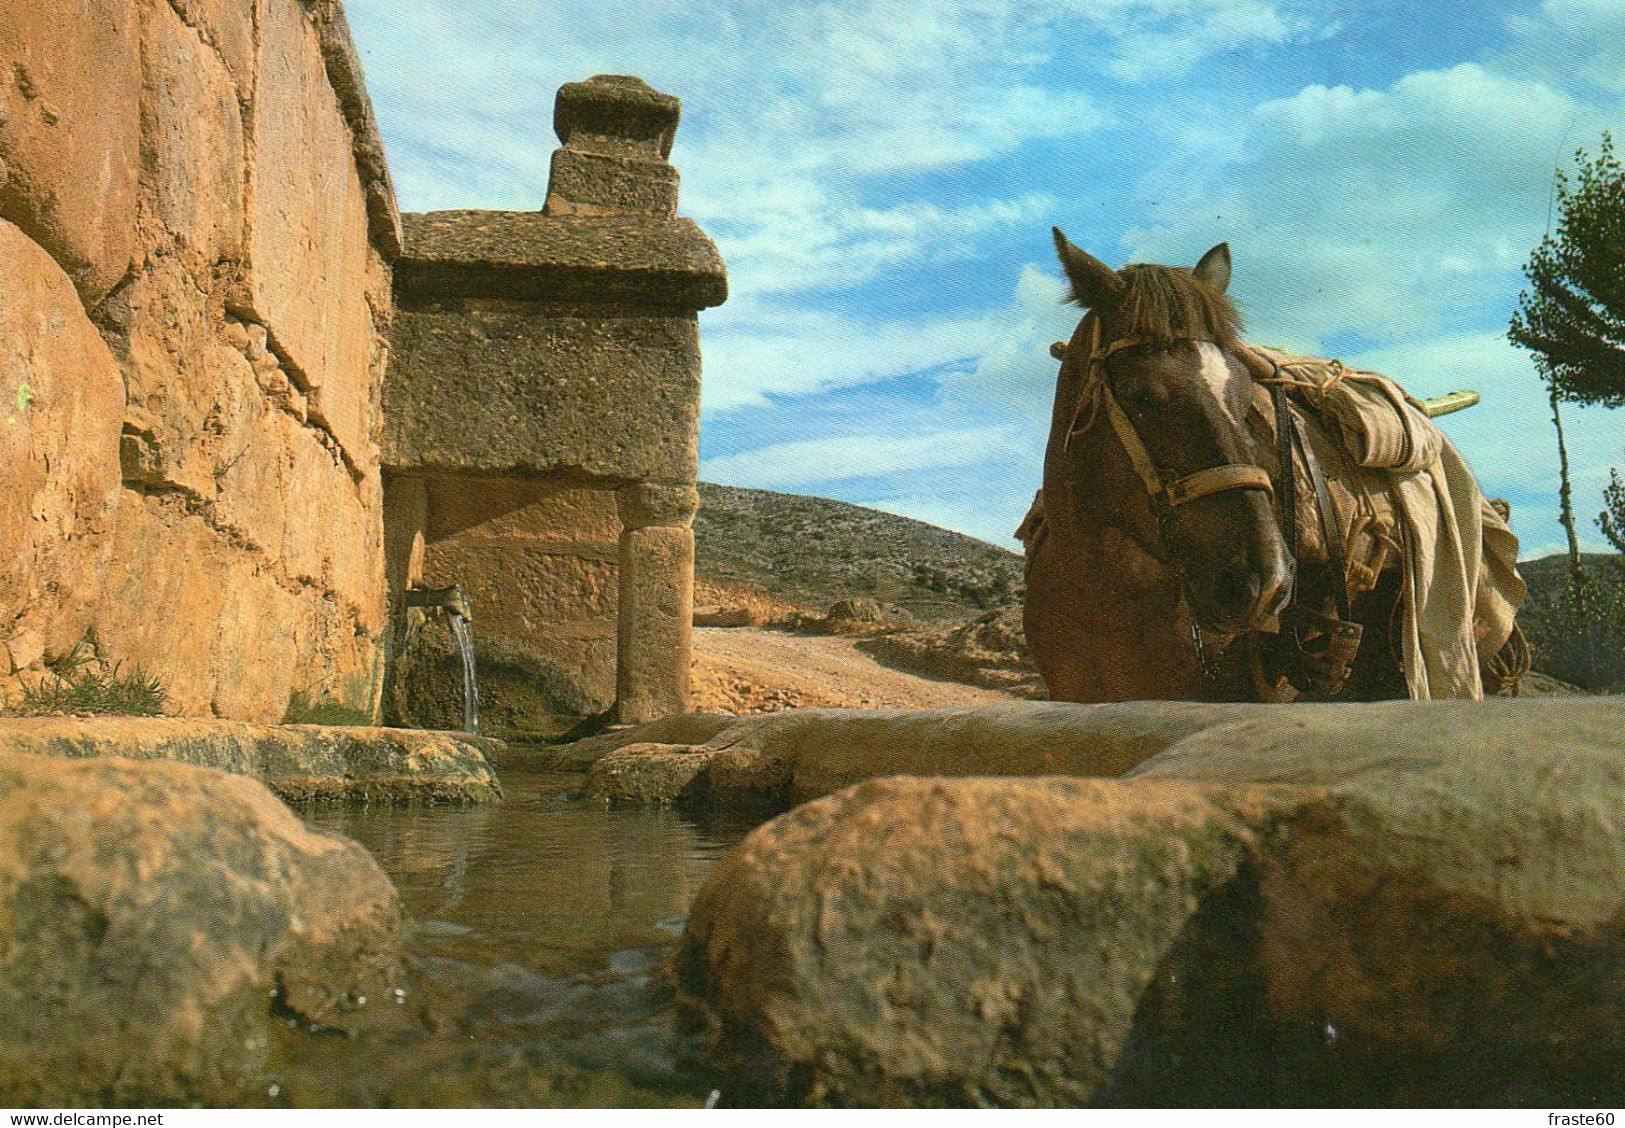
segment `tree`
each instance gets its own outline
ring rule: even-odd
[[[1604,534],[1620,553],[1625,554],[1625,481],[1622,481],[1617,470],[1612,470],[1610,474],[1610,483],[1604,490],[1605,509],[1599,514],[1597,521]]]
[[[1554,198],[1559,218],[1556,232],[1548,232],[1523,269],[1530,287],[1523,291],[1509,327],[1508,339],[1534,353],[1537,365],[1547,383],[1559,443],[1561,519],[1568,537],[1572,572],[1580,569],[1560,404],[1566,402],[1617,407],[1625,404],[1625,169],[1615,154],[1611,137],[1605,133],[1597,158],[1577,151],[1575,175],[1558,170]]]
[[[1577,176],[1559,170],[1555,189],[1559,220],[1556,232],[1547,234],[1524,268],[1531,287],[1521,294],[1519,308],[1513,315],[1508,337],[1535,353],[1564,401],[1617,407],[1625,405],[1625,169],[1616,157],[1611,136],[1605,134],[1598,157],[1589,159],[1583,150],[1576,153]]]

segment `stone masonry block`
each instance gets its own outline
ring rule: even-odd
[[[559,140],[567,147],[579,151],[640,156],[661,161],[669,156],[682,109],[679,98],[656,91],[636,76],[598,75],[584,82],[567,83],[560,88],[555,98],[554,127]]]
[[[492,474],[568,470],[608,478],[692,481],[698,472],[699,342],[694,316],[641,316],[623,309],[551,309],[501,301],[468,299],[427,308],[401,308],[396,315],[384,401],[384,465]]]
[[[429,509],[427,537],[435,543],[459,536],[501,541],[518,540],[561,548],[586,549],[613,558],[621,529],[613,491],[535,479],[442,477],[432,480],[428,487]]]
[[[689,670],[691,649],[694,541],[690,528],[659,528],[632,529],[621,536],[619,592],[618,719],[624,723],[641,723],[688,711],[690,702]]]
[[[144,183],[152,213],[167,229],[211,261],[240,255],[243,234],[244,138],[236,83],[217,53],[165,3],[150,6],[143,45],[145,82],[142,105]]]
[[[10,0],[0,6],[0,217],[14,222],[52,255],[71,278],[86,304],[99,302],[124,276],[135,250],[136,195],[140,161],[141,57],[137,0]]]
[[[54,653],[66,651],[88,625],[92,607],[99,597],[108,548],[105,536],[119,492],[119,434],[124,405],[123,381],[111,353],[85,313],[69,277],[46,252],[12,224],[0,220],[0,545],[0,635],[11,634],[11,625],[23,616],[48,633],[44,643]]]
[[[250,101],[253,87],[255,0],[169,0],[170,5],[177,10],[188,25],[196,30],[202,39],[215,50],[232,77],[240,98],[245,102]]]
[[[617,492],[618,510],[623,526],[629,530],[655,526],[690,527],[700,502],[698,490],[692,485],[685,483],[640,482],[623,488]]]
[[[725,268],[713,244],[695,224],[682,218],[550,216],[539,212],[501,212],[470,210],[406,215],[403,219],[408,251],[395,267],[396,291],[403,305],[460,297],[498,298],[539,302],[630,305],[650,310],[699,310],[720,304],[727,296]]]
[[[559,149],[552,156],[548,196],[544,210],[547,216],[595,216],[626,215],[673,216],[676,210],[679,190],[679,172],[669,164],[637,158]]]
[[[249,274],[246,294],[239,297],[252,319],[267,326],[277,353],[291,365],[301,390],[312,392],[311,408],[358,465],[369,461],[374,328],[367,302],[370,245],[367,200],[357,168],[350,129],[327,76],[318,32],[299,0],[267,0],[262,6],[249,193]]]

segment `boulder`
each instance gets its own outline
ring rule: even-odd
[[[16,1107],[241,1102],[266,1061],[272,1025],[290,1022],[342,1031],[356,1022],[368,998],[380,1000],[399,983],[400,907],[395,889],[365,850],[343,837],[312,831],[257,782],[188,765],[109,759],[76,763],[0,750],[0,1014],[0,1102]]]
[[[1127,803],[1124,784],[1095,780],[959,780],[879,779],[805,805],[755,831],[719,867],[694,901],[675,971],[685,1002],[702,1016],[725,1076],[722,1090],[732,1106],[761,1101],[850,1106],[1073,1105],[1088,1103],[1112,1081],[1149,989],[1196,968],[1212,919],[1230,908],[1232,886],[1269,808],[1267,797],[1211,795],[1190,784],[1152,784]]]
[[[1384,1084],[1404,1102],[1554,1103],[1625,1095],[1625,827],[1616,815],[1625,799],[1625,701],[1617,697],[1366,706],[1356,726],[1345,709],[1292,709],[1218,726],[1188,738],[1129,773],[1125,784],[1179,779],[1214,786],[1290,786],[1305,797],[1259,867],[1258,970],[1273,1019],[1321,1027],[1339,1048],[1336,1058],[1389,1074]],[[1339,1085],[1338,1099],[1357,1100],[1358,1091]]]
[[[1264,707],[1186,735],[1121,779],[882,779],[812,802],[760,827],[715,871],[697,898],[674,966],[685,1003],[709,1032],[729,1101],[910,1105],[1565,1105],[1617,1103],[1625,1085],[1625,843],[1625,752],[1618,741],[1625,703],[1596,699],[1577,703],[1509,700],[1343,707]]]
[[[0,751],[70,758],[119,757],[140,760],[169,760],[256,778],[285,800],[405,803],[468,803],[501,799],[501,787],[482,752],[493,743],[459,733],[317,725],[258,726],[239,722],[174,718],[50,717],[0,719]]]

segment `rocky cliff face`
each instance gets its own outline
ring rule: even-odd
[[[176,712],[278,721],[293,692],[373,708],[385,614],[377,408],[391,304],[389,259],[399,250],[398,217],[342,12],[336,0],[75,0],[55,5],[12,4],[0,9],[0,639],[0,693],[6,696],[89,633],[102,656],[158,675]]]

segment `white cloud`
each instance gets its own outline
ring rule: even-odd
[[[1504,65],[1546,74],[1562,82],[1580,76],[1606,90],[1625,93],[1625,6],[1617,0],[1544,0],[1538,15],[1514,17],[1509,23],[1520,39],[1519,50],[1507,54]]]
[[[1600,123],[1600,115],[1539,80],[1515,78],[1470,62],[1452,68],[1412,73],[1382,91],[1316,86],[1257,107],[1237,137],[1221,139],[1207,151],[1187,151],[1164,172],[1155,187],[1174,196],[1160,210],[1168,221],[1129,233],[1130,258],[1151,261],[1187,261],[1205,249],[1189,241],[1189,226],[1173,217],[1218,215],[1234,238],[1235,294],[1259,333],[1305,346],[1350,328],[1382,340],[1460,327],[1460,319],[1517,289],[1520,266],[1543,232],[1554,160],[1562,138],[1577,121]],[[1180,172],[1189,169],[1190,192],[1179,194]]]
[[[722,233],[745,225],[726,218],[715,236],[729,271],[736,320],[752,315],[766,303],[774,317],[784,297],[816,290],[843,290],[863,284],[885,271],[905,263],[940,265],[962,260],[974,252],[974,240],[992,232],[1033,227],[1057,208],[1055,197],[1033,192],[1014,199],[973,200],[952,209],[919,200],[905,200],[887,207],[861,206],[830,195],[809,182],[764,185],[760,194],[749,197],[757,223],[739,236]]]
[[[956,357],[970,357],[986,345],[992,330],[981,315],[923,320],[900,318],[869,326],[850,316],[826,312],[786,310],[767,315],[753,308],[731,319],[737,311],[724,307],[705,321],[703,396],[707,416],[765,402],[765,395],[798,396],[858,385],[932,368]]]
[[[942,430],[922,435],[871,434],[784,442],[746,452],[706,460],[702,466],[702,478],[724,484],[744,484],[767,489],[788,489],[816,482],[832,482],[890,475],[900,472],[969,466],[1002,456],[1019,439],[1005,426]]]
[[[1241,2],[1179,5],[1167,17],[1149,26],[1125,31],[1116,55],[1108,66],[1112,74],[1130,82],[1154,76],[1182,75],[1208,56],[1248,47],[1279,44],[1304,34],[1305,24],[1284,15],[1273,3]],[[1156,5],[1142,5],[1154,11]]]

